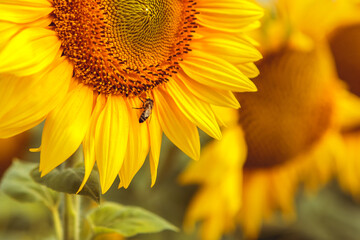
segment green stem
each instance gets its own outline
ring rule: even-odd
[[[55,208],[51,208],[51,210],[53,221],[54,227],[55,229],[56,239],[61,240],[63,240],[63,231],[60,217],[58,207],[53,207]]]
[[[80,240],[80,197],[76,194],[66,194],[65,192],[64,197],[64,240]],[[83,153],[82,148],[79,148],[66,162],[65,168],[71,168],[77,165],[79,162],[83,161]]]
[[[80,231],[79,220],[79,197],[78,195],[70,194],[65,194],[64,209],[64,232],[65,240],[80,240],[79,235]]]

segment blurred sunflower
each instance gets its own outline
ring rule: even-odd
[[[24,157],[24,155],[26,151],[26,147],[29,143],[30,139],[30,135],[28,131],[18,135],[10,138],[4,139],[0,139],[0,178],[1,178],[3,174],[11,164],[12,160],[15,158],[19,158]]]
[[[360,198],[360,156],[358,150],[360,143],[360,103],[359,99],[360,95],[360,47],[359,43],[360,39],[360,24],[358,23],[347,26],[343,26],[333,32],[329,38],[330,46],[332,51],[339,76],[346,84],[350,93],[347,94],[348,101],[338,103],[342,105],[342,109],[347,109],[342,115],[342,135],[345,145],[345,151],[344,151],[347,161],[338,164],[337,173],[340,184],[343,188],[351,193],[358,201]]]
[[[254,81],[258,88],[258,93],[252,94],[235,95],[242,104],[242,109],[226,115],[232,116],[227,123],[228,127],[223,133],[223,140],[213,142],[206,146],[199,162],[191,163],[180,178],[182,183],[196,183],[201,185],[189,208],[185,222],[185,227],[192,228],[197,221],[202,221],[201,234],[203,240],[219,239],[222,235],[234,230],[237,223],[241,224],[245,236],[251,239],[256,238],[264,220],[270,220],[276,211],[280,211],[285,219],[295,218],[294,199],[299,185],[304,183],[308,190],[314,190],[328,182],[334,172],[339,171],[339,167],[346,159],[342,130],[345,125],[345,115],[349,127],[360,123],[359,108],[353,109],[360,101],[347,91],[337,75],[332,56],[325,38],[334,27],[354,21],[357,9],[350,6],[353,2],[327,0],[319,1],[292,1],[278,0],[275,5],[269,5],[260,31],[256,32],[264,57],[257,65],[261,74]]]
[[[72,155],[82,142],[84,150],[86,172],[82,187],[86,181],[96,161],[103,193],[109,189],[118,174],[120,179],[120,187],[127,187],[150,151],[150,162],[153,185],[155,181],[163,131],[172,142],[193,159],[199,159],[200,146],[197,126],[212,137],[219,139],[221,135],[212,106],[216,105],[234,108],[238,108],[239,104],[232,92],[256,91],[256,86],[246,77],[256,75],[258,71],[252,62],[262,58],[244,32],[255,26],[262,15],[261,7],[249,0],[166,0],[162,1],[88,0],[65,1],[61,0],[0,0],[0,93],[0,123],[0,137],[7,138],[29,129],[46,119],[40,149],[40,170],[44,176]]]

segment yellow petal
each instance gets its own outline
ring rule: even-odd
[[[89,126],[92,108],[93,98],[93,92],[91,88],[80,84],[67,95],[63,103],[56,107],[47,117],[43,131],[40,158],[40,171],[42,172],[42,176],[46,174],[70,157],[80,145],[84,138],[86,132]]]
[[[53,10],[50,1],[25,2],[27,1],[8,1],[4,0],[0,2],[0,21],[12,22],[17,23],[23,23],[32,22],[37,20],[41,18],[47,17]]]
[[[52,69],[48,73],[41,75],[34,75],[30,77],[17,77],[13,75],[0,74],[0,105],[2,106],[0,109],[0,137],[10,137],[26,130],[40,123],[50,111],[62,101],[68,90],[73,70],[72,66],[64,58],[58,65],[54,65]]]
[[[147,124],[147,121],[149,121],[153,118],[150,115],[149,119],[144,123],[139,123],[139,117],[141,113],[138,109],[134,109],[133,106],[140,106],[142,104],[138,98],[129,99],[128,109],[129,115],[129,135],[126,153],[124,162],[119,173],[120,179],[120,183],[119,187],[127,188],[135,175],[142,166],[149,151],[149,136]]]
[[[171,96],[178,107],[186,117],[200,128],[206,133],[210,136],[217,139],[221,139],[221,132],[214,115],[211,108],[209,104],[200,101],[191,95],[189,91],[188,92],[186,88],[179,80],[178,82],[174,79],[166,84],[166,88],[170,96]]]
[[[89,128],[87,132],[85,135],[84,139],[82,143],[83,147],[84,161],[84,165],[85,171],[84,175],[83,180],[77,192],[78,193],[82,190],[86,183],[88,179],[89,178],[95,163],[95,157],[94,140],[94,136],[91,135],[91,131]]]
[[[188,76],[196,81],[208,86],[217,87],[223,89],[237,92],[252,91],[256,91],[256,86],[237,68],[233,65],[220,58],[213,56],[201,51],[192,51],[190,55],[189,53],[184,60],[180,63],[181,67]]]
[[[47,0],[35,0],[37,1],[31,0],[3,0],[0,2],[7,4],[19,5],[19,6],[23,5],[28,6],[40,7],[47,6],[51,6],[51,1]]]
[[[250,78],[254,78],[258,76],[260,72],[254,63],[243,63],[245,64],[240,64],[236,66],[240,69],[240,71],[243,73],[248,77]]]
[[[225,129],[223,139],[220,141],[213,141],[204,147],[200,160],[196,162],[191,162],[186,170],[180,177],[180,181],[183,183],[195,183],[218,184],[221,179],[229,172],[240,169],[246,159],[247,149],[243,132],[240,126],[236,126],[228,129]]]
[[[236,110],[224,107],[211,105],[212,109],[219,124],[221,126],[227,127],[236,125],[238,123],[239,117],[239,112]]]
[[[220,1],[216,0],[207,0],[205,1],[198,1],[197,4],[196,9],[201,13],[197,15],[197,21],[202,25],[209,28],[221,31],[232,32],[238,32],[244,29],[248,25],[261,18],[263,14],[262,9],[258,5],[251,1],[237,0],[224,0]]]
[[[204,187],[199,191],[197,193],[193,199],[187,212],[184,223],[184,228],[188,231],[193,229],[196,222],[202,220],[201,231],[201,239],[211,240],[215,240],[220,239],[222,230],[223,219],[220,220],[219,207],[221,200],[218,192],[215,198],[214,188],[218,186],[212,186],[208,187]]]
[[[242,167],[246,157],[246,148],[245,141],[242,130],[239,126],[224,131],[223,141],[213,141],[210,145],[206,146],[199,162],[191,162],[189,166],[182,175],[180,180],[184,183],[197,183],[201,184],[200,189],[191,203],[185,221],[186,227],[190,227],[197,221],[202,220],[201,231],[203,239],[218,239],[223,233],[232,229],[241,206]]]
[[[148,124],[148,128],[150,140],[151,147],[150,154],[150,160],[151,180],[151,187],[153,187],[155,183],[157,176],[157,171],[160,155],[161,146],[162,140],[162,131],[158,118],[156,114],[153,114],[151,120]]]
[[[160,123],[161,127],[168,138],[180,149],[191,158],[196,160],[199,159],[200,151],[200,144],[199,135],[197,129],[194,124],[189,121],[178,108],[177,106],[170,96],[162,89],[158,88],[159,89],[154,90],[154,112],[158,118]]]
[[[0,37],[1,35],[0,42],[0,51],[8,44],[9,40],[10,39],[17,33],[20,31],[21,28],[22,27],[13,23],[4,22],[0,22]]]
[[[124,98],[120,96],[109,96],[107,100],[106,104],[103,110],[100,114],[96,125],[95,138],[95,153],[97,164],[99,171],[102,193],[105,193],[111,186],[119,172],[123,163],[128,143],[129,126],[128,111]]]
[[[337,105],[336,112],[337,121],[343,129],[351,129],[355,128],[359,125],[360,119],[360,101],[359,97],[347,91],[343,90],[337,92],[338,98],[337,97],[336,107]]]
[[[8,22],[4,22],[0,21],[0,37],[1,35],[0,42],[0,52],[4,48],[15,35],[19,33],[24,29],[24,25]],[[51,22],[51,19],[39,19],[38,21],[34,22],[31,23],[31,27],[44,27],[42,28],[49,26]]]
[[[243,207],[240,213],[240,217],[243,221],[242,222],[245,235],[251,239],[257,239],[262,222],[262,220],[266,210],[265,207],[265,202],[268,202],[270,200],[266,197],[267,191],[266,190],[268,180],[265,173],[260,172],[256,172],[248,178],[244,178],[244,183],[243,187],[244,189],[243,200]]]
[[[58,39],[55,32],[51,30],[43,28],[27,28],[15,35],[3,49],[0,53],[0,73],[8,72],[20,76],[30,75],[39,72],[51,64],[57,55],[59,51],[61,43]]]
[[[198,40],[192,41],[191,47],[194,51],[194,49],[205,52],[210,51],[214,55],[227,61],[233,64],[238,64],[257,61],[263,57],[258,50],[251,44],[245,40],[240,38],[236,38],[222,34],[224,35],[213,37],[208,37]]]
[[[198,98],[203,101],[211,104],[221,106],[233,108],[239,108],[240,106],[239,102],[231,91],[219,89],[202,84],[195,81],[187,76],[183,71],[179,71],[178,75],[177,76],[182,83],[186,86],[188,90]]]
[[[89,127],[82,144],[83,145],[84,157],[85,174],[81,185],[79,188],[77,193],[80,192],[86,183],[90,175],[92,170],[95,163],[95,132],[97,120],[105,105],[106,101],[105,97],[103,95],[99,95],[97,98],[95,107],[92,114],[90,123],[90,127]]]

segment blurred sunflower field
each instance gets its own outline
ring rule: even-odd
[[[360,0],[40,0],[0,0],[0,239],[15,240],[256,240],[358,240],[360,235],[360,110]]]

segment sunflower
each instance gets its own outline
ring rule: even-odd
[[[26,151],[24,146],[28,145],[29,144],[30,136],[29,132],[25,132],[23,133],[18,135],[10,138],[4,139],[0,139],[0,178],[8,168],[12,162],[13,158],[19,158],[24,157]]]
[[[149,153],[152,179],[152,186],[155,181],[161,144],[162,132],[178,147],[192,159],[198,159],[200,150],[197,126],[212,137],[219,139],[221,135],[212,107],[216,105],[238,109],[239,104],[232,92],[256,91],[256,86],[247,78],[258,73],[252,62],[262,58],[246,35],[246,31],[257,23],[262,14],[261,8],[252,1],[244,0],[164,0],[160,1],[150,0],[71,0],[0,0],[0,6],[0,86],[0,123],[0,137],[7,138],[31,128],[45,120],[40,151],[40,170],[43,176],[69,158],[82,142],[85,156],[85,175],[83,187],[96,161],[100,176],[100,181],[103,193],[107,191],[116,177],[120,178],[120,187],[127,187]]]
[[[266,56],[258,65],[261,74],[253,80],[258,87],[258,93],[253,96],[245,93],[237,96],[243,107],[236,112],[236,116],[224,131],[222,141],[213,142],[205,147],[199,162],[191,163],[181,177],[181,183],[199,183],[201,187],[190,206],[185,224],[189,229],[197,220],[203,220],[202,239],[220,239],[221,234],[226,233],[234,229],[236,223],[241,223],[246,237],[255,238],[259,232],[263,219],[269,219],[276,210],[281,210],[285,218],[290,219],[294,218],[293,200],[299,184],[305,181],[310,190],[314,189],[327,182],[330,178],[337,153],[342,150],[340,136],[336,131],[336,121],[334,117],[336,94],[335,90],[341,86],[336,81],[336,77],[328,58],[328,49],[316,48],[310,52],[305,52],[286,48]],[[213,206],[204,205],[205,198],[208,204]]]
[[[356,23],[338,28],[329,38],[330,46],[332,51],[339,76],[346,84],[349,92],[345,94],[347,101],[339,102],[346,111],[342,115],[342,137],[345,143],[345,152],[347,161],[343,163],[339,163],[337,174],[341,187],[352,194],[356,199],[360,200],[360,180],[359,176],[360,168],[359,162],[360,156],[358,152],[358,147],[360,143],[360,91],[360,70],[359,66],[360,56],[360,48],[358,43],[360,40],[360,24]]]
[[[219,240],[221,236],[234,230],[237,224],[242,226],[244,235],[250,239],[256,238],[264,221],[270,221],[276,212],[280,212],[284,219],[291,220],[295,218],[294,199],[300,185],[304,184],[308,191],[314,191],[329,181],[335,173],[339,172],[347,160],[346,147],[342,133],[346,122],[353,125],[360,124],[359,108],[352,108],[360,103],[345,88],[343,82],[339,80],[330,50],[325,37],[334,26],[335,20],[339,21],[336,25],[341,25],[351,21],[354,9],[347,11],[348,5],[339,1],[320,1],[318,6],[327,7],[318,12],[331,13],[325,20],[321,14],[313,17],[323,21],[320,28],[311,18],[311,12],[316,12],[317,1],[286,1],[279,0],[276,5],[269,6],[268,14],[264,18],[263,27],[256,34],[261,46],[266,46],[261,50],[264,57],[257,65],[261,74],[254,81],[258,88],[258,92],[254,94],[236,94],[237,99],[242,103],[242,108],[234,112],[223,133],[223,142],[215,141],[205,147],[200,162],[191,163],[179,179],[184,184],[199,184],[200,188],[189,207],[184,225],[191,229],[197,221],[203,221],[200,229],[203,240]],[[332,11],[340,6],[343,12]],[[227,178],[240,179],[233,183]],[[219,116],[224,109],[217,109]],[[205,205],[204,198],[209,204]]]

